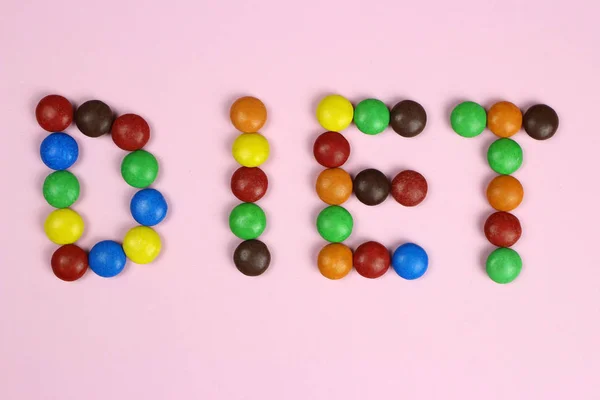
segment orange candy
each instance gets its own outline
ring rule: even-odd
[[[322,275],[330,279],[335,280],[343,278],[351,271],[353,263],[353,256],[350,248],[340,243],[331,243],[322,248],[318,256],[318,267]]]
[[[267,118],[267,111],[265,105],[258,98],[248,96],[237,99],[232,105],[230,111],[230,118],[235,128],[244,133],[255,133],[259,131],[265,123]]]
[[[499,211],[510,211],[518,207],[522,201],[524,193],[521,183],[515,178],[509,175],[500,175],[493,179],[488,186],[487,191],[487,197],[489,202],[492,207]]]
[[[517,106],[509,102],[503,101],[495,104],[490,108],[487,114],[487,118],[488,128],[495,134],[500,137],[510,137],[517,133],[521,129],[523,117],[521,111]]]
[[[352,193],[353,186],[352,179],[348,173],[342,169],[337,168],[323,170],[319,175],[316,184],[316,190],[318,195],[321,200],[330,205],[340,205],[346,201]]]

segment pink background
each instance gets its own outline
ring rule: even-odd
[[[0,76],[2,207],[0,230],[0,399],[18,399],[598,399],[600,308],[598,237],[598,113],[600,33],[597,2],[581,0],[428,1],[173,1],[163,2],[109,0],[94,2],[5,0],[0,17]],[[147,118],[154,133],[147,149],[157,154],[162,170],[155,186],[164,192],[170,204],[169,218],[157,228],[164,241],[164,253],[150,266],[128,265],[122,275],[106,281],[90,272],[74,285],[55,279],[48,263],[54,247],[44,236],[41,224],[51,209],[42,198],[41,185],[49,171],[39,160],[38,147],[45,134],[37,125],[33,113],[38,99],[56,91],[78,104],[93,97],[105,100],[117,113],[136,112]],[[314,259],[323,243],[313,225],[322,205],[312,188],[319,169],[311,154],[312,143],[321,130],[313,115],[319,97],[335,91],[355,101],[376,96],[391,105],[406,97],[422,102],[430,118],[425,132],[416,139],[403,139],[390,130],[371,138],[351,128],[344,132],[354,146],[348,172],[375,166],[391,176],[408,167],[422,172],[429,181],[430,195],[419,208],[406,209],[391,201],[370,209],[353,199],[346,204],[356,220],[351,246],[373,238],[393,248],[409,240],[422,245],[430,255],[430,269],[423,279],[409,282],[392,272],[373,282],[353,273],[337,283],[320,276]],[[492,175],[484,155],[494,137],[489,131],[470,141],[452,133],[448,123],[449,110],[463,98],[489,105],[504,98],[524,108],[539,101],[552,105],[561,117],[560,131],[550,142],[536,142],[522,132],[514,138],[524,147],[525,163],[516,175],[525,186],[526,200],[516,211],[525,231],[516,247],[525,262],[521,276],[512,285],[497,286],[484,274],[483,263],[491,248],[482,233],[482,223],[491,211],[483,192]],[[239,274],[230,259],[238,240],[228,231],[227,215],[236,202],[228,187],[236,164],[228,151],[236,134],[228,119],[229,104],[245,93],[262,98],[269,110],[269,121],[262,131],[272,145],[272,156],[264,167],[272,186],[260,204],[268,214],[269,227],[263,237],[274,255],[270,270],[255,280]],[[82,196],[75,206],[87,223],[81,244],[88,248],[101,239],[120,239],[133,224],[127,205],[134,191],[121,180],[118,167],[123,154],[107,136],[94,141],[69,128],[80,144],[81,156],[73,170],[82,182]]]

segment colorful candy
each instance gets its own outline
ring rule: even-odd
[[[392,265],[397,274],[403,278],[409,280],[413,280],[421,277],[428,270],[428,258],[427,254],[423,248],[413,243],[407,243],[398,247],[394,252],[392,258]]]
[[[331,131],[340,132],[349,126],[352,121],[354,113],[353,107],[349,100],[339,95],[328,95],[321,100],[317,107],[316,116],[318,121],[324,129]]]
[[[365,134],[374,135],[381,133],[388,127],[390,120],[390,111],[384,103],[376,99],[365,99],[357,104],[354,110],[354,122],[359,130]]]
[[[488,163],[494,171],[500,174],[508,175],[513,173],[519,169],[523,160],[523,152],[521,147],[518,143],[511,139],[505,138],[501,138],[492,143],[489,148],[487,154]]]
[[[317,229],[322,238],[330,242],[341,242],[347,239],[351,235],[353,227],[353,219],[350,213],[344,208],[340,206],[329,206],[320,212],[317,218]]]
[[[51,260],[51,266],[55,276],[64,281],[74,281],[82,277],[88,269],[88,256],[86,252],[74,244],[69,244],[59,247],[53,254]]]
[[[147,188],[138,191],[132,198],[130,204],[130,211],[135,221],[144,226],[154,226],[160,223],[166,216],[168,209],[168,205],[161,192],[155,189]]]
[[[485,235],[489,242],[498,247],[510,247],[516,243],[521,236],[522,230],[519,219],[512,214],[505,212],[495,212],[488,217],[485,223],[484,228]]]
[[[56,208],[66,208],[75,203],[79,196],[80,192],[80,185],[78,180],[71,172],[64,170],[56,171],[47,176],[43,185],[43,196],[50,205]]]
[[[359,274],[364,277],[373,279],[382,276],[389,268],[391,261],[390,255],[388,249],[380,243],[374,241],[370,241],[362,244],[355,250],[353,258],[354,267]]]
[[[55,170],[64,170],[72,166],[78,160],[79,151],[77,143],[70,135],[60,132],[49,134],[42,142],[40,148],[40,155],[43,162],[48,168]]]
[[[395,176],[391,183],[391,193],[393,198],[399,203],[408,207],[412,207],[421,203],[426,197],[428,190],[428,185],[423,175],[415,171],[409,170],[405,170]]]
[[[258,238],[266,228],[266,216],[263,210],[257,205],[253,203],[242,203],[235,207],[231,212],[229,218],[229,225],[232,233],[241,239],[246,240]]]
[[[532,138],[539,140],[546,140],[554,136],[559,126],[559,119],[556,111],[549,106],[544,104],[538,104],[529,108],[526,112],[523,118],[523,125],[526,132]]]
[[[148,123],[140,116],[136,114],[124,114],[115,119],[112,125],[111,134],[113,142],[120,148],[127,151],[133,151],[142,149],[147,143],[150,137],[150,129]]]
[[[328,168],[334,168],[342,166],[347,160],[350,154],[350,145],[343,135],[337,132],[328,131],[320,135],[315,142],[313,148],[313,154],[318,163]]]
[[[340,243],[331,243],[322,248],[318,255],[318,259],[317,262],[319,270],[323,276],[329,279],[336,280],[345,277],[352,269],[353,258],[352,251],[346,246]]]
[[[521,128],[523,118],[520,109],[512,103],[506,101],[502,101],[494,104],[489,110],[487,114],[487,120],[488,128],[496,135],[503,138],[507,138],[512,136],[518,132]]]
[[[267,111],[265,106],[262,101],[254,97],[246,96],[238,99],[233,103],[230,109],[230,119],[235,128],[244,133],[254,133],[259,131],[265,123],[267,118]]]
[[[122,246],[126,256],[135,263],[140,264],[147,264],[153,261],[161,252],[162,245],[160,237],[153,228],[145,226],[136,226],[138,227],[131,228],[124,237]]]
[[[487,197],[489,202],[492,207],[499,211],[510,211],[518,207],[522,201],[524,193],[521,183],[515,178],[509,175],[502,175],[494,178],[487,187]]]
[[[322,171],[317,178],[316,187],[317,194],[322,201],[330,205],[341,205],[351,196],[353,183],[349,174],[341,168],[330,168]]]
[[[455,107],[451,114],[451,124],[454,131],[461,136],[469,138],[477,136],[482,133],[486,126],[487,118],[485,109],[477,103],[469,101],[461,103]]]
[[[84,231],[84,222],[80,215],[76,212],[67,208],[55,210],[49,214],[44,223],[44,229],[47,236],[53,243],[61,245],[74,243],[81,237]]]
[[[380,204],[387,199],[390,192],[390,183],[388,179],[380,170],[372,169],[366,169],[357,174],[353,181],[354,192],[358,200],[367,205],[372,206]]]
[[[258,133],[244,133],[237,137],[233,144],[232,151],[232,155],[237,162],[243,166],[248,167],[256,167],[261,165],[268,159],[270,151],[269,144],[265,137]]]
[[[157,160],[151,153],[143,150],[138,150],[130,153],[124,157],[121,166],[121,173],[124,180],[131,186],[138,188],[144,188],[152,184],[158,175],[159,167]]]
[[[75,122],[79,130],[85,135],[89,137],[99,137],[109,132],[113,123],[114,116],[112,111],[108,105],[99,100],[91,100],[85,102],[78,107],[75,113]]]
[[[504,284],[509,283],[516,279],[520,273],[522,268],[522,260],[518,253],[512,249],[508,248],[498,248],[490,254],[486,262],[486,272],[491,279],[497,283]]]
[[[121,273],[125,266],[127,258],[121,245],[115,241],[105,240],[94,245],[90,251],[88,256],[89,266],[92,271],[98,275],[106,278],[113,277]]]
[[[234,263],[237,269],[243,274],[247,276],[258,276],[264,273],[269,267],[271,259],[271,255],[266,245],[261,241],[256,239],[243,241],[239,244],[236,249],[233,256]]]
[[[391,109],[390,116],[390,121],[392,129],[401,136],[408,138],[415,137],[423,131],[427,122],[427,115],[425,109],[417,102],[410,100],[403,100],[398,103]]]
[[[265,173],[258,167],[251,168],[245,167],[241,167],[235,171],[231,178],[231,189],[234,195],[240,200],[244,202],[256,202],[264,196],[268,187],[268,179]]]
[[[65,98],[58,95],[48,95],[40,100],[35,111],[37,121],[44,130],[51,132],[59,132],[64,130],[72,123],[73,117],[73,105]]]

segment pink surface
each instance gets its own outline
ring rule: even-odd
[[[87,4],[77,1],[34,2],[6,0],[0,16],[0,82],[2,195],[0,305],[0,399],[598,399],[600,308],[598,237],[598,113],[600,33],[597,2],[587,1],[340,1],[207,1],[131,2],[109,0]],[[153,133],[148,149],[157,155],[162,169],[155,187],[165,192],[171,208],[167,221],[157,228],[164,240],[164,252],[154,265],[129,265],[121,276],[107,281],[89,273],[73,285],[55,279],[48,263],[54,247],[43,235],[42,222],[51,209],[41,196],[41,185],[48,171],[37,157],[44,134],[34,121],[34,107],[43,94],[59,92],[78,104],[92,97],[104,100],[120,113],[137,112],[148,119]],[[421,244],[430,254],[430,269],[423,279],[409,283],[392,272],[373,282],[354,273],[335,283],[319,276],[315,256],[322,243],[314,227],[314,218],[322,206],[312,188],[319,169],[311,154],[312,143],[321,130],[312,113],[319,97],[334,91],[356,100],[377,96],[389,104],[408,97],[424,104],[430,118],[425,132],[417,139],[404,139],[389,131],[371,138],[352,128],[344,132],[354,146],[348,171],[375,166],[390,175],[409,167],[426,175],[431,189],[425,204],[409,210],[390,201],[371,209],[353,199],[346,204],[357,222],[351,245],[373,238],[392,248],[408,240]],[[550,142],[536,142],[522,132],[515,137],[525,150],[525,163],[517,175],[525,187],[526,200],[516,212],[525,232],[516,248],[525,260],[522,274],[512,285],[498,286],[488,279],[481,265],[491,249],[482,232],[483,221],[491,211],[482,192],[492,175],[483,155],[494,136],[488,131],[472,141],[453,134],[448,123],[449,110],[462,98],[488,105],[501,98],[525,107],[539,101],[552,105],[561,117],[560,131]],[[272,144],[272,157],[264,167],[272,186],[261,202],[270,221],[264,237],[274,256],[270,271],[258,279],[241,276],[229,259],[237,241],[227,229],[227,213],[237,203],[229,189],[229,178],[236,165],[228,150],[236,134],[226,115],[232,100],[245,93],[261,97],[269,109],[269,121],[262,131]],[[123,152],[107,137],[94,141],[69,128],[80,144],[81,158],[73,169],[82,182],[82,196],[76,207],[88,224],[81,243],[87,247],[101,239],[120,239],[133,224],[127,205],[134,191],[123,182],[118,171]]]

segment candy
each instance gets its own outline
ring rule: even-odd
[[[320,135],[315,142],[313,148],[313,154],[318,163],[328,168],[334,168],[342,166],[347,160],[350,154],[350,145],[343,135],[337,132],[328,131]]]
[[[331,243],[322,248],[318,255],[318,259],[317,261],[319,270],[323,276],[329,279],[335,280],[343,278],[351,271],[353,260],[352,251],[346,246],[340,243]]]
[[[80,185],[78,180],[71,172],[64,170],[56,171],[47,176],[43,185],[43,196],[50,205],[56,208],[66,208],[71,206],[78,199],[80,192]]]
[[[417,102],[410,100],[403,100],[396,104],[392,109],[390,113],[390,121],[392,129],[401,136],[409,138],[414,137],[421,133],[425,128],[427,121],[427,116],[424,108]]]
[[[256,167],[264,163],[268,158],[270,150],[268,141],[265,137],[257,133],[243,133],[237,137],[232,146],[232,155],[237,162],[243,166],[248,167]]]
[[[107,278],[115,276],[122,272],[126,264],[127,259],[124,251],[121,245],[114,241],[106,240],[99,242],[93,246],[88,255],[90,269],[99,276]]]
[[[258,98],[248,96],[237,99],[232,105],[230,109],[230,118],[235,128],[244,133],[250,133],[257,132],[262,128],[266,121],[267,117],[267,111],[265,105]]]
[[[257,205],[253,203],[242,203],[235,207],[231,212],[229,218],[229,225],[232,233],[241,239],[248,240],[257,238],[262,234],[266,227],[266,217],[264,211]]]
[[[355,250],[353,258],[354,267],[361,276],[373,279],[382,276],[389,268],[391,260],[388,249],[380,243],[374,241],[370,241],[362,244]]]
[[[422,276],[428,270],[428,256],[424,249],[413,243],[407,243],[398,247],[394,252],[392,258],[392,265],[397,274],[403,278],[409,280],[413,280]]]
[[[78,107],[75,113],[75,122],[79,130],[85,135],[89,137],[98,137],[110,132],[114,117],[111,108],[100,100],[91,100],[84,103]]]
[[[484,108],[478,104],[470,101],[461,103],[455,107],[451,114],[451,124],[454,131],[461,136],[469,138],[474,137],[482,133],[486,126],[486,112]]]
[[[526,112],[523,118],[523,123],[526,133],[531,137],[538,140],[546,140],[555,135],[559,125],[559,119],[557,113],[550,106],[543,104],[538,104],[529,108]]]
[[[47,236],[54,243],[61,245],[74,243],[82,236],[84,229],[84,222],[80,215],[76,212],[67,208],[55,210],[49,214],[44,223],[44,229]]]
[[[384,103],[376,99],[365,99],[356,105],[354,112],[354,121],[358,129],[365,134],[374,135],[381,133],[386,129],[390,121],[390,111]]]
[[[160,253],[162,246],[160,237],[156,231],[149,227],[145,226],[138,226],[129,230],[126,234],[124,238],[122,247],[125,254],[130,260],[137,264],[147,264],[152,262]]]
[[[508,175],[513,173],[519,169],[523,160],[523,152],[521,147],[518,143],[511,139],[505,138],[501,138],[492,143],[488,149],[487,155],[488,163],[493,170],[498,173]]]
[[[491,279],[497,283],[502,284],[510,283],[517,278],[521,271],[522,267],[522,260],[518,253],[512,249],[506,248],[498,248],[489,255],[486,262],[486,272]]]
[[[35,111],[37,122],[44,130],[51,132],[59,132],[64,130],[72,123],[73,117],[73,106],[67,99],[59,95],[48,95],[40,100]]]
[[[167,203],[162,194],[157,190],[148,188],[138,191],[132,198],[130,204],[130,211],[135,221],[144,226],[154,226],[161,222],[166,216],[168,209]]]
[[[142,150],[137,150],[126,155],[123,159],[121,166],[121,173],[124,180],[130,185],[137,188],[144,188],[152,184],[157,177],[159,168],[156,158],[149,152]]]
[[[497,136],[505,138],[510,137],[517,133],[521,129],[523,117],[519,108],[511,102],[503,101],[495,104],[490,108],[487,114],[487,120],[488,128]]]
[[[77,160],[79,153],[77,142],[72,137],[65,133],[59,132],[48,135],[42,142],[40,148],[40,155],[44,164],[51,169],[56,170],[64,170],[72,166]]]
[[[487,187],[487,197],[490,205],[498,211],[510,211],[518,207],[522,201],[524,193],[521,183],[514,177],[507,175],[502,175],[494,178]]]
[[[492,244],[499,247],[509,247],[515,244],[520,238],[522,231],[519,219],[512,214],[505,212],[497,212],[490,215],[485,222],[484,229],[485,235]]]
[[[393,198],[399,203],[405,206],[411,207],[420,204],[426,196],[428,191],[428,184],[424,177],[418,172],[410,170],[405,170],[395,176],[391,183],[391,193]]]
[[[325,130],[338,132],[348,127],[352,121],[354,112],[352,104],[345,98],[339,95],[328,95],[321,100],[317,106],[316,115],[318,121]]]
[[[235,171],[231,178],[231,189],[234,195],[240,200],[244,202],[256,202],[264,196],[268,187],[268,179],[265,173],[258,167],[253,168],[241,167]]]
[[[341,242],[347,239],[351,235],[353,227],[353,219],[351,215],[347,210],[340,206],[329,206],[321,211],[318,216],[316,224],[318,232],[326,241],[333,242]]]
[[[262,241],[254,239],[255,240],[247,240],[239,244],[236,249],[233,256],[234,264],[239,271],[245,275],[250,276],[258,276],[264,273],[268,269],[271,260],[271,256],[267,246]]]
[[[147,143],[150,137],[150,129],[148,124],[141,116],[134,114],[124,114],[115,119],[111,129],[111,134],[113,142],[120,148],[127,151],[134,151],[143,148]]]
[[[330,205],[339,205],[345,202],[349,198],[352,193],[352,179],[348,173],[342,169],[337,168],[323,170],[318,176],[316,184],[316,190],[318,195],[321,200]]]
[[[88,269],[88,256],[86,252],[74,244],[69,244],[59,247],[53,254],[51,260],[51,266],[55,276],[64,281],[74,281],[82,277]]]
[[[385,201],[389,194],[390,190],[390,183],[387,177],[381,172],[375,169],[365,169],[358,174],[354,179],[353,185],[354,187],[354,192],[359,201],[360,201],[364,204],[371,206],[377,205]]]

